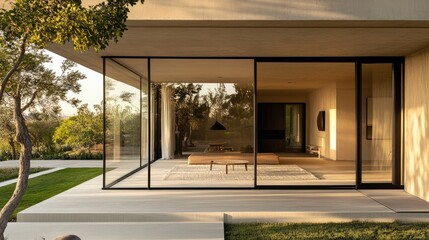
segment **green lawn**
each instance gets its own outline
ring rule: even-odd
[[[306,239],[306,240],[313,239],[429,239],[429,224],[425,223],[402,223],[400,222],[388,223],[352,222],[346,223],[302,224],[292,223],[256,223],[234,224],[225,224],[225,239],[230,240],[241,239],[245,240],[258,239],[264,240],[291,239],[297,240]]]
[[[102,168],[69,168],[61,170],[55,172],[30,179],[28,188],[18,207],[13,214],[12,221],[16,219],[16,214],[21,211],[44,200],[56,195],[79,184],[102,174]],[[11,184],[0,188],[0,206],[4,206],[12,194],[15,186],[15,184]]]
[[[0,182],[16,178],[18,177],[18,173],[19,169],[17,168],[4,168],[0,169]],[[50,168],[30,168],[30,174],[33,173],[35,173],[47,170]]]

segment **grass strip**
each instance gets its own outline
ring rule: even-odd
[[[61,170],[55,172],[30,179],[26,192],[14,213],[11,220],[12,221],[16,220],[17,213],[27,208],[47,199],[95,177],[102,174],[102,168],[69,168]],[[0,206],[3,207],[13,193],[16,184],[11,184],[0,188]]]
[[[225,224],[225,239],[230,240],[235,240],[244,239],[248,240],[265,239],[269,240],[286,239],[302,240],[333,239],[372,239],[376,240],[387,239],[429,239],[429,223],[404,223],[400,222],[386,223],[362,222],[354,221],[345,223],[323,223],[319,224],[303,223],[255,223]]]
[[[0,171],[0,182],[2,182],[8,180],[14,179],[18,177],[19,168],[1,168]],[[30,174],[39,172],[51,169],[49,168],[42,168],[39,167],[35,168],[30,168]]]

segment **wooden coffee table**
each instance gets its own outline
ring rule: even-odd
[[[228,166],[231,165],[232,165],[234,171],[234,166],[237,165],[244,165],[245,167],[246,172],[247,170],[247,166],[249,162],[245,160],[225,160],[221,161],[211,161],[210,166],[210,172],[212,169],[213,164],[221,165],[225,165],[226,167],[226,174],[228,174]]]

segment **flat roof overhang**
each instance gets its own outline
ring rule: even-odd
[[[70,44],[47,46],[49,50],[89,68],[101,73],[102,69],[101,56],[124,56],[141,57],[148,56],[155,57],[159,56],[168,57],[329,57],[390,56],[406,56],[429,46],[429,21],[204,21],[132,20],[127,22],[128,29],[117,43],[112,42],[106,50],[97,53],[91,50],[83,53],[75,52]]]

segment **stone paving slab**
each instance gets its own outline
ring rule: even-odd
[[[423,200],[415,196],[409,194],[403,190],[391,190],[388,189],[384,190],[358,190],[375,201],[389,208],[398,213],[429,213],[429,202]]]
[[[23,211],[18,216],[19,221],[20,215],[34,213],[124,213],[201,212],[277,212],[346,212],[393,212],[393,211],[355,190],[261,190],[257,189],[251,190],[101,190],[103,176],[99,176]]]
[[[211,222],[203,223],[199,222],[195,223],[191,222],[177,222],[161,223],[157,222],[147,223],[136,223],[123,222],[119,223],[9,223],[4,236],[9,240],[22,240],[26,239],[33,240],[52,240],[59,236],[71,234],[78,235],[81,239],[98,240],[116,240],[121,239],[132,240],[137,239],[141,240],[158,239],[185,239],[194,240],[198,239],[215,240],[219,240],[224,239],[224,227],[223,222]]]

